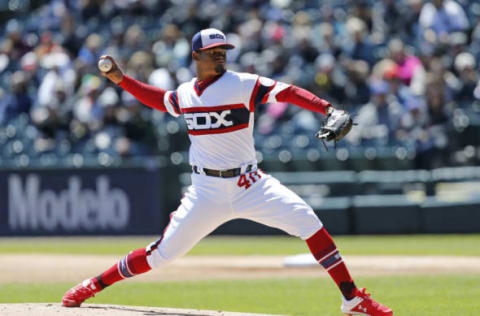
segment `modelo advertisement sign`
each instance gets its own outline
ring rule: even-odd
[[[154,234],[162,231],[164,225],[161,213],[162,203],[159,170],[131,169],[114,169],[56,170],[0,171],[0,235],[28,235],[95,234]]]

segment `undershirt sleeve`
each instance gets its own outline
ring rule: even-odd
[[[164,98],[167,91],[163,89],[152,86],[141,82],[127,75],[124,75],[122,80],[119,85],[121,87],[125,90],[130,93],[142,103],[152,108],[159,110],[163,112],[168,112],[164,102]]]
[[[326,114],[328,109],[331,105],[329,102],[318,97],[312,93],[306,90],[296,86],[291,85],[286,88],[278,92],[275,96],[276,101],[280,102],[284,102],[291,103],[306,109],[324,114]]]

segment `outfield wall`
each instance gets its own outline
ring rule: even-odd
[[[182,195],[190,183],[190,173],[181,173],[178,168],[166,167],[147,168],[131,167],[127,168],[53,169],[6,170],[0,171],[0,235],[8,236],[27,235],[95,235],[160,234],[168,222],[169,214],[176,208]],[[313,208],[330,232],[336,234],[457,233],[480,232],[480,167],[450,168],[432,170],[380,171],[282,172],[272,174],[303,198]],[[236,220],[221,226],[215,234],[246,234],[250,235],[281,234],[278,230],[243,220]]]

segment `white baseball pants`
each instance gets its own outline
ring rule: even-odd
[[[306,240],[322,228],[322,224],[309,205],[293,192],[280,183],[276,178],[257,170],[232,178],[222,178],[192,173],[192,184],[189,188],[176,211],[172,213],[170,222],[161,238],[147,247],[147,261],[152,268],[160,267],[185,254],[199,241],[225,222],[235,219],[247,219],[283,230],[289,234]]]

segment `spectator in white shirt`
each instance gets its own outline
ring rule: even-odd
[[[445,35],[457,31],[465,31],[469,26],[469,22],[465,12],[461,6],[456,2],[452,0],[433,0],[424,4],[419,18],[420,26],[423,31],[432,29],[437,36]]]

